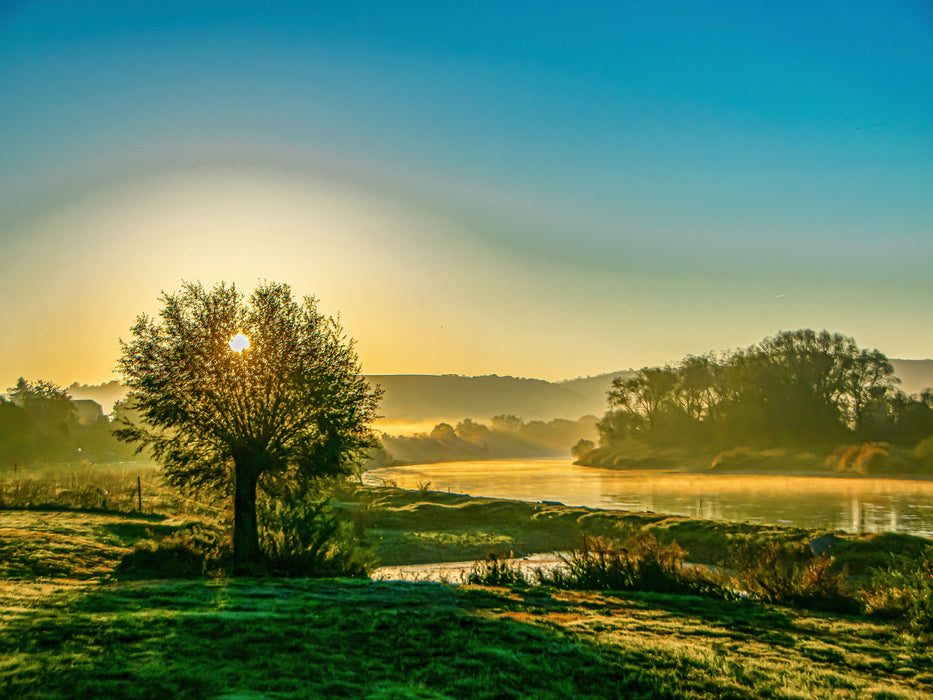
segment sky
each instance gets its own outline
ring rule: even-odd
[[[233,282],[246,293],[263,280],[289,283],[297,295],[313,294],[326,314],[339,315],[367,374],[500,374],[556,380],[677,361],[686,355],[747,346],[781,330],[828,328],[899,359],[933,358],[933,5],[925,0],[786,2],[347,2],[0,1],[0,385],[19,377],[94,384],[114,378],[120,344],[139,313],[157,313],[160,293],[176,291],[183,281]]]

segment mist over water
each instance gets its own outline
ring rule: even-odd
[[[576,466],[569,460],[553,459],[424,464],[371,470],[364,475],[364,483],[375,487],[391,482],[401,488],[414,489],[428,483],[431,490],[527,501],[558,501],[566,505],[679,515],[698,518],[840,530],[852,533],[889,531],[933,537],[933,481],[763,475],[694,474],[671,471],[618,471]]]

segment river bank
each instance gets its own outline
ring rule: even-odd
[[[481,560],[491,553],[503,559],[566,551],[578,546],[584,535],[623,541],[640,532],[649,533],[664,545],[675,542],[685,550],[688,561],[703,565],[729,568],[736,567],[743,545],[763,546],[770,542],[806,547],[810,541],[831,532],[839,538],[832,552],[839,568],[845,566],[855,578],[887,565],[892,553],[915,557],[932,542],[929,538],[897,533],[848,534],[838,530],[702,519],[667,514],[608,510],[545,503],[477,497],[439,491],[366,486],[338,498],[333,503],[373,548],[382,566],[391,567]]]
[[[840,531],[853,534],[894,532],[933,538],[933,481],[866,477],[845,477],[827,478],[823,475],[739,474],[700,472],[680,469],[612,470],[578,466],[566,460],[511,460],[415,465],[371,470],[362,476],[368,486],[386,485],[505,499],[558,502],[566,505],[638,513],[663,513],[698,519]]]
[[[601,446],[580,455],[575,463],[579,465],[615,470],[675,469],[701,473],[779,474],[785,475],[853,478],[866,477],[918,480],[933,480],[933,438],[929,438],[910,448],[883,442],[870,442],[836,445],[825,445],[806,448],[752,448],[741,446],[727,449],[650,447],[646,445],[630,445],[623,447]]]

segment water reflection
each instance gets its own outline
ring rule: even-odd
[[[854,533],[890,531],[933,537],[933,481],[754,475],[722,475],[656,471],[616,471],[574,466],[569,460],[509,460],[418,465],[374,470],[364,474],[364,483],[381,486],[385,481],[411,490],[429,482],[429,489],[474,495],[534,501],[557,501],[570,505],[648,512],[668,513],[700,518],[838,529]]]

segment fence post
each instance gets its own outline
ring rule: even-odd
[[[137,476],[138,499],[138,509],[141,514],[142,511],[141,488],[141,480],[140,476]]]

